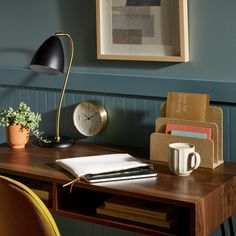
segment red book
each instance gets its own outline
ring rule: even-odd
[[[166,134],[170,134],[172,130],[184,131],[187,132],[204,133],[206,134],[208,139],[212,138],[211,137],[211,128],[205,127],[191,126],[187,125],[173,124],[166,124],[166,128],[165,132]]]

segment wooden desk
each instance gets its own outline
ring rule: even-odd
[[[82,182],[77,182],[70,195],[67,187],[63,188],[62,185],[74,178],[54,164],[55,159],[77,156],[82,156],[115,153],[123,150],[80,142],[71,148],[63,150],[41,148],[34,145],[27,146],[25,150],[12,150],[5,145],[1,145],[0,150],[0,173],[14,176],[18,179],[24,179],[33,181],[39,188],[47,188],[50,194],[49,203],[48,207],[53,213],[64,216],[104,225],[121,228],[150,235],[175,235],[175,232],[166,231],[160,228],[154,228],[139,224],[102,218],[97,216],[95,209],[109,196],[116,195],[129,196],[135,199],[140,198],[161,203],[168,203],[179,207],[183,215],[183,219],[179,225],[180,235],[207,235],[222,223],[236,211],[236,164],[224,163],[213,171],[208,169],[200,168],[192,173],[190,177],[179,177],[171,174],[165,163],[154,163],[159,174],[158,178],[153,178],[102,183],[98,184],[90,184]]]

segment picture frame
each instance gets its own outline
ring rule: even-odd
[[[96,0],[96,17],[97,39],[97,59],[108,60],[123,60],[146,61],[186,62],[189,61],[188,32],[187,0],[101,0]]]

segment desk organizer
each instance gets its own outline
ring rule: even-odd
[[[168,162],[168,145],[171,143],[180,142],[184,142],[191,143],[195,145],[195,150],[200,153],[201,159],[201,167],[209,168],[213,169],[223,163],[223,112],[221,108],[217,107],[210,107],[208,120],[207,122],[177,119],[163,117],[165,113],[166,103],[161,106],[161,117],[157,118],[155,124],[155,133],[152,133],[150,139],[150,159],[153,160]],[[164,133],[166,124],[178,124],[194,126],[211,128],[212,132],[211,139],[198,138],[192,137],[188,137],[166,134]]]

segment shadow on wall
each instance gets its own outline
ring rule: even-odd
[[[15,91],[19,90],[19,86],[17,85],[13,85],[15,86],[7,86],[7,88],[5,88],[4,92],[0,94],[0,101],[6,101],[11,100],[12,96],[12,94],[15,94]],[[25,86],[26,86],[32,82],[37,75],[36,73],[32,72],[31,74],[26,77],[25,78],[20,86],[24,87]]]
[[[81,140],[101,144],[113,145],[147,149],[149,148],[150,135],[154,130],[154,123],[156,115],[154,116],[153,121],[149,117],[154,115],[152,110],[148,111],[140,110],[138,108],[134,110],[129,106],[125,108],[116,107],[113,103],[106,107],[108,114],[108,123],[106,128],[100,133],[94,137],[88,138],[79,133],[75,127],[73,121],[73,112],[78,103],[77,101],[76,103],[62,107],[60,123],[60,136],[67,136],[72,137],[77,140]],[[40,105],[39,109],[42,116],[42,120],[39,128],[40,132],[44,132],[44,137],[55,135],[56,125],[56,109],[57,103],[53,105],[49,100],[46,100],[42,97],[38,96],[39,101],[33,101],[32,104],[27,94],[24,100],[32,106],[36,111],[36,107]],[[6,100],[11,100],[11,96],[16,93],[18,88],[15,87],[6,89],[3,96],[9,96]],[[6,141],[4,129],[0,129],[0,134],[2,134],[1,141],[2,142]],[[50,107],[46,107],[48,103]],[[0,99],[2,99],[1,95]]]
[[[14,53],[14,54],[16,53],[23,54],[27,55],[27,57],[31,58],[34,52],[33,50],[20,48],[0,48],[0,53],[6,53],[6,54],[10,53]]]
[[[4,64],[12,65],[12,61],[17,61],[15,60],[22,61],[30,61],[27,63],[30,63],[32,56],[35,53],[31,50],[26,48],[8,47],[10,48],[0,48],[0,53],[2,58],[4,58]],[[23,67],[27,67],[29,65],[23,65]]]
[[[138,112],[134,113],[131,111],[127,111],[116,109],[112,111],[108,111],[108,123],[106,128],[100,133],[94,137],[86,137],[79,133],[75,127],[73,123],[73,112],[77,103],[66,107],[63,107],[61,112],[60,129],[60,136],[67,136],[72,137],[76,140],[80,140],[102,144],[124,146],[138,148],[142,148],[146,149],[150,147],[149,146],[150,135],[154,130],[154,124],[146,124],[143,122],[146,115],[148,115],[143,112]],[[44,136],[55,136],[55,128],[56,110],[55,110],[42,114],[42,121],[40,124],[40,131],[42,131],[46,134]]]
[[[103,135],[105,136],[103,140],[104,145],[105,144],[123,146],[146,149],[150,147],[149,146],[150,135],[154,130],[154,124],[147,124],[144,122],[145,118],[148,114],[142,111],[135,111],[137,112],[129,111],[125,111],[122,109],[116,109],[110,112],[108,110],[108,124],[105,130]]]
[[[62,107],[60,119],[60,136],[67,136],[79,139],[83,138],[83,136],[79,133],[77,131],[73,123],[73,112],[77,104],[69,106],[63,107]],[[40,124],[40,131],[44,132],[44,136],[53,136],[55,135],[56,125],[56,110],[53,110],[42,114],[42,120]]]

